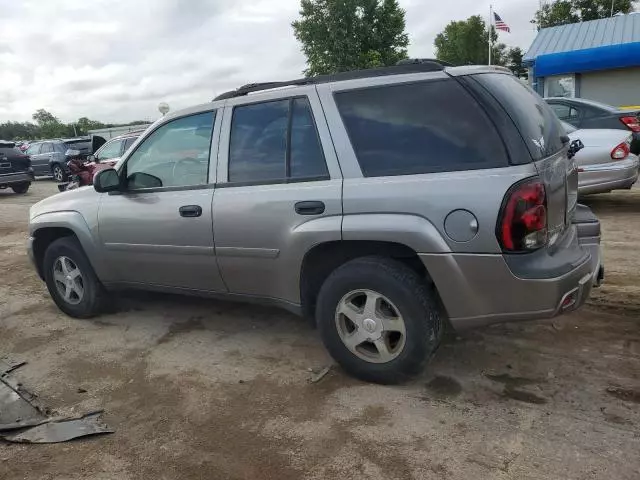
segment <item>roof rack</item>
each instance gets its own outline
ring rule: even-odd
[[[289,86],[296,86],[327,83],[348,80],[392,75],[438,71],[442,71],[446,67],[452,66],[451,64],[434,59],[405,59],[392,66],[342,72],[331,74],[279,82],[255,83],[244,85],[235,90],[228,91],[214,98],[213,101],[221,100],[243,96],[255,92]]]

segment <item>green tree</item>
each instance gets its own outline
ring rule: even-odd
[[[40,136],[43,138],[54,138],[67,136],[69,130],[66,125],[62,124],[59,119],[49,112],[43,109],[39,109],[32,115],[32,119],[36,121],[40,131]],[[71,127],[71,132],[73,135],[73,130]]]
[[[538,29],[585,21],[600,19],[610,17],[612,12],[612,0],[556,0],[548,3],[544,3],[540,9],[536,12],[532,22],[536,24]],[[637,0],[613,0],[613,14],[621,13],[626,14],[634,11],[634,6],[638,3]]]
[[[515,47],[507,50],[506,56],[507,60],[506,65],[517,77],[522,78],[528,78],[528,71],[527,67],[523,64],[523,57],[524,53],[520,47]]]
[[[408,36],[405,32],[405,11],[400,8],[397,0],[301,0],[300,18],[292,23],[295,37],[302,45],[302,50],[307,59],[307,68],[304,73],[308,76],[382,66],[392,65],[407,57]]]
[[[91,130],[104,128],[107,126],[103,123],[98,121],[91,120],[87,117],[80,117],[76,123],[77,131],[78,135],[86,135],[90,129]]]
[[[436,55],[437,59],[457,65],[482,64],[487,64],[489,59],[489,29],[481,16],[477,15],[470,17],[466,20],[450,22],[441,33],[437,35],[435,39]],[[502,43],[497,43],[498,35],[493,26],[491,32],[493,45],[492,50],[492,65],[504,65],[506,61],[506,45]]]

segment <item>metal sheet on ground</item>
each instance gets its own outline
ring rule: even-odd
[[[18,443],[56,443],[68,441],[76,438],[93,435],[110,433],[114,433],[109,427],[100,421],[101,412],[94,412],[79,418],[73,419],[67,419],[56,421],[52,421],[35,426],[16,433],[0,435],[6,441]]]
[[[45,416],[36,408],[18,394],[18,393],[0,378],[0,431],[3,425],[23,422],[27,422],[44,420]]]

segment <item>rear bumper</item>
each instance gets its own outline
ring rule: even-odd
[[[420,258],[434,280],[452,326],[456,329],[464,329],[507,321],[551,318],[577,309],[585,303],[603,271],[601,266],[598,222],[598,235],[578,240],[578,227],[572,225],[568,245],[555,252],[549,271],[539,269],[533,272],[537,278],[525,278],[523,274],[514,272],[502,254],[421,254]]]
[[[0,175],[0,186],[5,186],[19,183],[30,182],[34,181],[33,169],[29,169],[28,171]]]
[[[626,159],[621,161],[580,167],[578,192],[583,195],[588,194],[604,193],[612,190],[621,189],[628,189],[638,180],[639,166],[639,161],[637,156],[633,155]]]

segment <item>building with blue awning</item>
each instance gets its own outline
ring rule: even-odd
[[[627,14],[609,18],[541,29],[523,59],[529,70],[529,78],[537,92],[546,97],[559,96],[585,98],[617,106],[640,105],[640,14]]]

